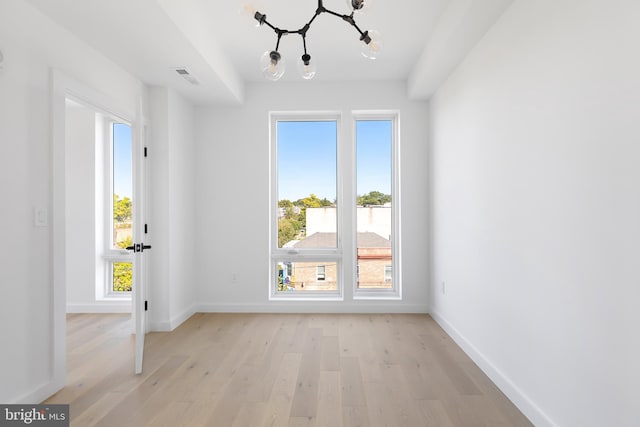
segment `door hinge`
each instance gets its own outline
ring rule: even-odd
[[[148,156],[147,147],[144,147],[144,157],[146,158]]]
[[[145,300],[144,305],[144,310],[147,311],[148,311],[148,302],[149,301]]]
[[[144,224],[144,233],[147,234],[148,234],[148,224]]]

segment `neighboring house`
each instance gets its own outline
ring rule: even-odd
[[[392,287],[392,262],[391,241],[373,232],[358,232],[357,237],[357,287],[362,288],[372,288],[383,289]],[[328,262],[287,262],[280,265],[279,275],[287,286],[293,290],[316,291],[337,290],[338,271],[336,263]],[[314,234],[289,246],[296,249],[336,247],[336,233],[314,233]]]
[[[358,206],[356,210],[357,218],[357,232],[372,232],[384,237],[389,238],[391,234],[392,221],[391,218],[391,204],[379,206]],[[335,207],[323,207],[319,208],[306,208],[306,231],[309,236],[319,232],[335,232],[337,223]]]

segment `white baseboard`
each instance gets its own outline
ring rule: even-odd
[[[192,306],[175,316],[174,316],[168,321],[151,321],[149,325],[150,331],[155,332],[170,332],[178,327],[196,313],[195,306]]]
[[[410,305],[406,304],[365,303],[351,304],[312,303],[308,304],[298,301],[294,303],[290,302],[271,302],[263,304],[201,304],[195,307],[195,312],[214,313],[276,313],[297,314],[301,313],[318,314],[362,314],[377,313],[412,314],[428,314],[427,305],[417,304]]]
[[[67,304],[66,309],[66,313],[89,313],[93,314],[126,313],[131,313],[131,301],[122,302],[118,301],[114,302],[98,302],[90,304]]]
[[[468,340],[447,320],[437,312],[431,311],[430,315],[480,368],[496,385],[520,410],[536,427],[556,427],[557,425],[543,412],[541,408],[537,405],[503,373],[492,363]]]
[[[178,315],[171,318],[170,323],[171,330],[175,329],[191,317],[196,312],[194,306],[191,306]]]
[[[7,402],[10,404],[39,404],[43,401],[47,399],[60,390],[65,386],[64,382],[58,384],[55,380],[51,380],[42,385],[38,387],[32,391],[16,399],[12,402]]]

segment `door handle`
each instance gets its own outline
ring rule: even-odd
[[[139,244],[135,244],[127,247],[124,249],[132,251],[135,253],[142,252],[146,249],[150,249],[153,247],[150,245],[146,245],[143,243]]]

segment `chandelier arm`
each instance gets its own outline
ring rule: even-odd
[[[279,46],[281,39],[282,35],[285,34],[285,33],[280,30],[276,30],[277,34],[278,34],[276,46],[275,51],[277,52],[279,48]]]
[[[348,15],[344,15],[323,7],[322,10],[324,12],[328,13],[332,15],[340,18],[344,20],[348,20],[349,18],[353,19],[352,16]]]
[[[276,32],[278,32],[278,29],[270,23],[265,19],[260,22],[264,24],[265,24]]]
[[[358,31],[361,36],[365,36],[366,32],[367,31],[362,31],[355,22],[354,20],[352,23],[351,21],[351,25]]]

